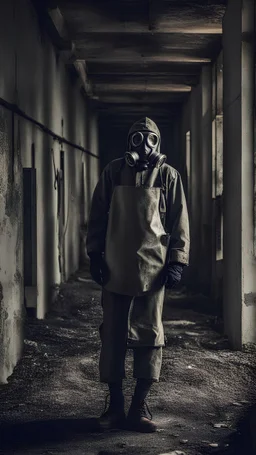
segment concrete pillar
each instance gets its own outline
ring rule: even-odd
[[[254,179],[253,126],[254,82],[254,0],[230,0],[228,5],[223,24],[224,28],[223,44],[224,98],[224,155],[223,160],[224,182],[224,313],[225,329],[234,348],[239,349],[246,343],[256,341],[256,263],[254,251],[254,226],[255,222],[253,185]]]
[[[202,244],[201,240],[202,236],[201,227],[201,202],[202,192],[201,159],[201,129],[202,107],[202,97],[201,84],[200,84],[194,88],[191,93],[190,108],[190,125],[191,139],[190,143],[191,149],[191,178],[190,182],[191,184],[190,207],[190,229],[191,239],[190,262],[190,280],[191,286],[197,288],[200,282],[199,275],[200,277],[200,268],[202,248]]]
[[[200,274],[201,288],[204,293],[209,294],[211,289],[211,282],[212,274],[211,270],[212,266],[212,70],[211,66],[206,66],[202,68],[201,79],[201,98],[202,106],[201,129],[201,176],[199,175],[201,190],[201,231],[202,235],[201,240],[201,272]]]
[[[89,124],[89,137],[88,148],[90,152],[98,156],[99,156],[99,143],[98,120],[98,115],[95,109],[91,105],[88,118]],[[88,175],[89,179],[88,184],[88,192],[89,202],[91,200],[94,190],[99,178],[99,171],[100,163],[98,159],[94,157],[88,155],[87,158],[88,169],[89,173]]]
[[[189,208],[191,233],[191,244],[190,277],[192,285],[204,293],[209,294],[211,289],[212,245],[212,73],[211,66],[204,66],[202,70],[200,84],[192,90],[190,100],[190,144],[191,150],[190,171],[191,175],[190,182]]]
[[[212,279],[211,296],[215,303],[216,308],[220,314],[222,313],[223,301],[223,52],[221,52],[212,68],[212,127]]]

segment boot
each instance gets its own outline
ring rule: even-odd
[[[128,430],[145,433],[149,433],[156,432],[157,428],[156,424],[152,420],[152,415],[145,401],[138,401],[133,398],[128,414],[127,419],[127,424],[126,426]]]
[[[119,400],[115,402],[111,399],[108,407],[107,404],[109,394],[106,398],[105,409],[102,415],[100,416],[99,421],[100,428],[103,430],[107,430],[124,428],[126,419],[124,408],[124,398],[120,398]]]

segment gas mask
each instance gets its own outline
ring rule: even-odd
[[[156,167],[159,168],[166,160],[166,156],[160,153],[160,136],[155,132],[148,130],[143,130],[141,131],[135,131],[130,133],[128,137],[128,150],[125,154],[125,158],[126,162],[130,167],[134,167],[141,171]]]

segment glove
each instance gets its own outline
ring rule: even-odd
[[[181,279],[184,266],[183,264],[177,263],[170,263],[167,268],[167,275],[165,285],[167,289],[171,289],[180,282]]]
[[[91,253],[90,256],[90,273],[92,277],[93,280],[101,286],[104,284],[106,275],[106,265],[101,253]]]

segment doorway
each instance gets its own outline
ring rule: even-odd
[[[28,309],[37,309],[37,206],[36,202],[37,198],[36,189],[36,170],[33,166],[32,168],[23,168],[23,244],[24,266],[24,288],[25,307]]]

